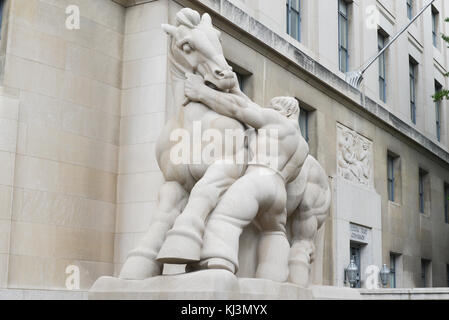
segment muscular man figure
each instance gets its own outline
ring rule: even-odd
[[[268,108],[263,108],[237,94],[220,92],[207,87],[201,77],[189,74],[185,87],[186,96],[191,100],[201,102],[220,114],[234,118],[254,128],[256,132],[248,139],[252,158],[244,175],[233,183],[223,196],[210,217],[204,234],[201,258],[204,267],[226,269],[234,273],[238,270],[239,237],[243,229],[255,219],[263,232],[259,245],[259,261],[256,277],[285,282],[288,276],[288,256],[290,247],[286,234],[286,222],[287,218],[286,205],[287,198],[286,185],[297,177],[310,149],[299,131],[299,106],[296,99],[287,97],[274,98]],[[271,155],[269,151],[273,146],[277,146],[277,152]],[[177,219],[183,219],[181,214]],[[163,245],[161,253],[165,251]],[[172,230],[176,229],[176,224]]]

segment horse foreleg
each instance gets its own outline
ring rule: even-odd
[[[301,175],[306,182],[305,188],[299,206],[292,215],[292,246],[290,250],[289,265],[290,270],[289,281],[304,287],[308,286],[309,280],[310,268],[313,261],[315,250],[314,241],[318,230],[324,222],[331,202],[331,193],[325,172],[318,162],[312,157],[309,157],[303,168],[304,172]]]
[[[159,275],[161,274],[163,265],[155,260],[164,240],[167,232],[173,225],[176,218],[184,208],[188,198],[188,192],[177,182],[167,182],[160,188],[159,195],[158,209],[154,216],[151,223],[148,231],[140,241],[137,247],[129,253],[128,257],[120,273],[120,278],[125,279],[140,280]]]
[[[294,219],[292,223],[293,244],[290,250],[289,263],[289,281],[304,287],[308,285],[309,280],[310,268],[315,250],[314,241],[318,228],[318,222],[316,216],[309,216],[302,220],[299,213]]]
[[[308,286],[309,280],[310,268],[314,258],[315,251],[315,247],[314,243],[318,230],[324,222],[330,203],[330,190],[327,184],[321,185],[310,183],[307,187],[301,204],[293,216],[292,227],[292,246],[290,252],[289,262],[290,274],[290,281],[301,286]]]

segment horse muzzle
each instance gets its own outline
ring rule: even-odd
[[[222,77],[214,77],[216,76],[211,77],[207,75],[204,77],[206,85],[207,85],[213,89],[221,91],[226,91],[231,89],[236,85],[235,80],[235,78],[231,70],[230,74]]]

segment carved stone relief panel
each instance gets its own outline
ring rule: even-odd
[[[347,180],[364,185],[373,186],[373,142],[354,131],[338,123],[337,124],[337,174]]]

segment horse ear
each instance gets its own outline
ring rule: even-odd
[[[171,36],[175,36],[176,30],[177,32],[177,28],[169,24],[162,24],[161,26],[164,31],[169,35]]]
[[[202,22],[207,24],[211,26],[212,26],[212,20],[209,14],[208,13],[204,13],[201,20]]]

